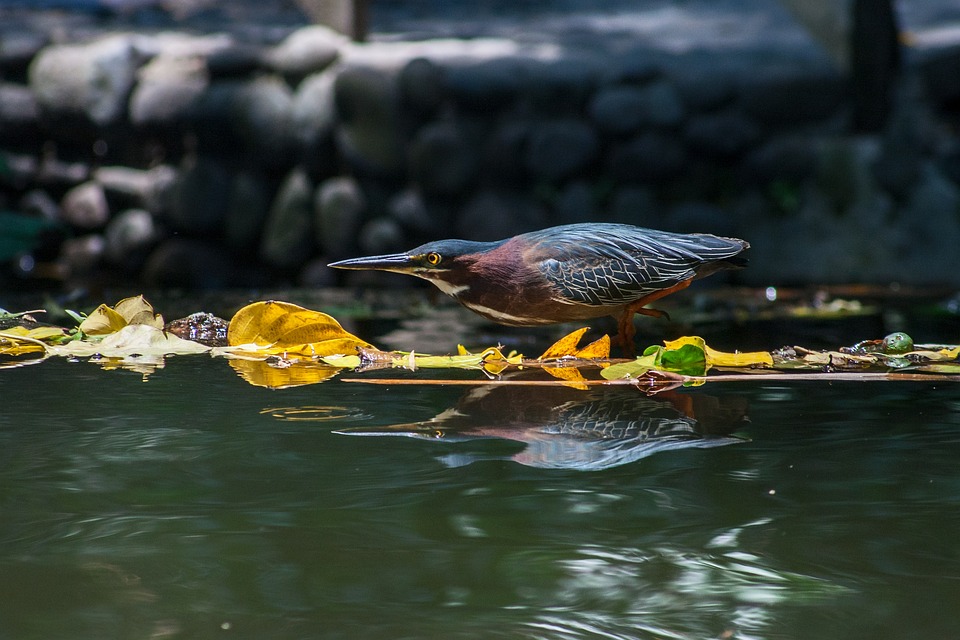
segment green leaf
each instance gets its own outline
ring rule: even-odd
[[[652,369],[656,369],[659,355],[662,348],[657,347],[652,352],[649,347],[644,353],[644,355],[639,357],[632,361],[615,364],[601,370],[600,375],[607,380],[615,380],[627,378],[638,378],[642,376]]]
[[[707,366],[706,355],[703,348],[690,344],[686,344],[677,349],[668,349],[663,352],[660,359],[660,369],[690,376],[702,376],[706,374]]]

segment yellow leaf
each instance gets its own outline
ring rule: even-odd
[[[669,350],[675,350],[685,345],[690,344],[703,349],[708,367],[712,366],[729,367],[774,366],[771,354],[765,351],[757,352],[732,353],[717,351],[708,346],[700,336],[685,336],[671,341],[664,341],[665,347]]]
[[[14,327],[0,333],[0,355],[17,356],[23,354],[41,352],[46,351],[46,347],[41,341],[24,335],[27,330],[22,327]]]
[[[537,360],[558,359],[568,357],[572,357],[576,351],[580,340],[590,327],[583,327],[572,332],[558,340],[545,351]]]
[[[66,332],[63,328],[51,326],[40,326],[29,329],[22,326],[14,326],[0,332],[0,337],[13,338],[26,338],[35,340],[44,341],[65,336]]]
[[[342,355],[338,354],[321,358],[322,362],[336,368],[347,368],[354,369],[360,367],[363,362],[359,356],[355,355]]]
[[[960,347],[954,347],[952,348],[942,348],[935,351],[929,350],[917,350],[903,355],[913,358],[934,361],[950,361],[957,360],[960,355]]]
[[[603,336],[579,350],[574,354],[576,358],[587,359],[609,359],[610,355],[610,339],[608,335],[604,334]]]
[[[609,359],[610,351],[610,341],[609,336],[605,335],[586,346],[582,348],[578,347],[580,340],[590,327],[583,327],[572,332],[562,338],[549,347],[538,359],[539,361],[567,358],[592,359]]]
[[[89,314],[78,327],[83,334],[92,336],[101,335],[106,335],[117,332],[128,324],[125,318],[115,310],[104,304],[102,304]]]
[[[111,334],[129,325],[144,325],[159,329],[162,329],[164,325],[162,316],[156,313],[151,305],[141,295],[123,299],[112,308],[102,304],[96,309],[80,324],[79,329],[85,334],[90,336]]]
[[[275,301],[253,303],[239,310],[231,320],[227,336],[228,346],[256,344],[261,352],[274,354],[289,353],[313,356],[324,356],[355,353],[357,347],[372,348],[370,344],[344,330],[333,317],[318,311],[309,310],[291,303]]]
[[[160,329],[164,328],[164,324],[162,316],[156,312],[152,306],[142,295],[126,298],[114,305],[114,310],[118,313],[126,320],[127,324],[141,324],[154,327]]]
[[[768,352],[763,351],[757,352],[740,352],[730,353],[717,351],[706,345],[705,351],[708,363],[721,367],[740,367],[763,366],[773,366],[773,362],[772,355]]]

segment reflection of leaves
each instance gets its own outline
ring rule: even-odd
[[[210,348],[195,342],[184,340],[155,327],[142,324],[131,324],[96,341],[78,340],[59,345],[51,345],[46,348],[49,355],[76,357],[89,357],[98,363],[105,369],[127,369],[146,375],[164,366],[165,357],[171,355],[188,355],[208,352]]]
[[[234,347],[242,345],[255,345],[254,351],[266,354],[296,354],[310,356],[327,356],[354,353],[358,347],[370,348],[372,345],[345,331],[333,317],[318,311],[309,310],[290,303],[274,301],[252,303],[239,310],[231,320],[227,337],[228,345]]]
[[[274,357],[264,360],[229,359],[230,366],[247,382],[252,385],[274,389],[281,389],[318,383],[330,379],[338,373],[339,369],[312,362],[291,362]]]

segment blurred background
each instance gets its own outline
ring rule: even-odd
[[[743,237],[751,242],[751,268],[731,276],[750,286],[858,283],[959,286],[956,252],[960,239],[960,5],[951,0],[782,0],[586,0],[454,2],[415,0],[5,0],[0,6],[0,291],[101,291],[105,289],[322,287],[362,283],[415,284],[388,274],[331,272],[327,262],[357,255],[399,251],[443,237],[491,240],[546,226],[579,221],[614,221],[684,232],[701,231]]]

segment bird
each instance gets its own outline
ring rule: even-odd
[[[452,239],[429,242],[405,252],[347,259],[328,264],[335,269],[376,270],[407,274],[428,280],[463,306],[485,318],[506,326],[534,326],[579,321],[611,315],[618,319],[618,337],[624,351],[632,355],[635,335],[634,314],[663,318],[667,313],[645,306],[689,286],[692,281],[723,269],[745,267],[746,261],[740,254],[751,245],[744,240],[701,233],[682,234],[616,223],[577,223],[542,229],[491,242]]]

